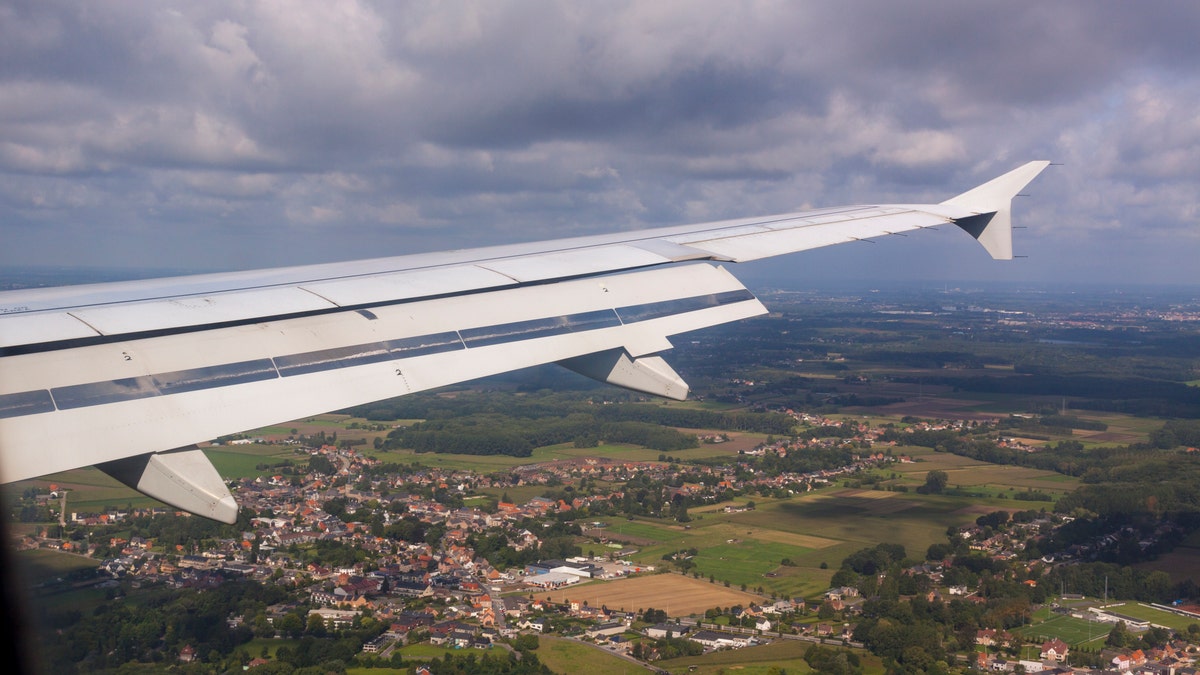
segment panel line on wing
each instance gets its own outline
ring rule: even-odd
[[[550,336],[620,326],[621,322],[613,310],[607,309],[561,316],[522,321],[484,327],[463,329],[459,331],[468,348],[486,346]]]
[[[58,409],[62,410],[86,407],[172,394],[203,390],[278,378],[279,374],[270,359],[256,359],[249,361],[216,365],[170,372],[53,388],[51,391]]]
[[[197,368],[0,395],[0,419],[87,407],[221,387],[460,350],[609,328],[697,311],[755,299],[750,291],[742,289],[690,297],[514,322],[312,351]]]
[[[618,308],[616,311],[622,322],[627,324],[704,309],[755,299],[750,291],[743,289],[719,293]]]
[[[452,351],[466,348],[456,332],[444,332],[430,335],[327,349],[273,358],[281,376],[288,377],[329,370]]]

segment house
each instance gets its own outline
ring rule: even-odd
[[[749,646],[750,642],[750,638],[746,636],[727,634],[714,631],[704,630],[696,633],[688,638],[708,648],[714,649],[731,648],[737,648]]]
[[[361,650],[365,653],[378,653],[384,648],[389,640],[389,638],[383,635],[382,635],[364,644]]]
[[[531,630],[537,632],[545,632],[548,621],[542,618],[538,618],[534,619],[527,619],[523,620],[517,624],[519,628]]]
[[[660,623],[646,628],[642,631],[646,636],[656,639],[660,639],[674,637],[681,637],[687,633],[689,627],[674,623]]]
[[[192,663],[196,658],[196,653],[194,648],[190,644],[184,646],[180,651],[178,659],[181,663]]]
[[[1059,662],[1065,661],[1070,647],[1060,639],[1056,638],[1043,643],[1040,654],[1041,659]]]
[[[511,596],[503,599],[503,602],[506,615],[513,618],[518,618],[528,611],[530,603],[528,599],[517,596]]]
[[[600,637],[610,637],[622,634],[627,629],[625,622],[613,621],[602,623],[587,631],[586,634],[589,637],[594,639]]]

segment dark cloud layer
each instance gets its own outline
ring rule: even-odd
[[[786,211],[804,207],[870,201],[938,201],[1032,158],[1060,161],[1019,205],[1022,262],[994,265],[966,238],[946,236],[809,254],[798,274],[903,278],[1200,283],[1197,183],[1200,164],[1200,10],[1186,3],[603,2],[336,2],[82,3],[9,0],[0,12],[0,264],[57,264],[225,269],[355,258]]]

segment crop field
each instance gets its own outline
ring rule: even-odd
[[[276,446],[255,446],[238,446],[238,450],[220,449],[206,449],[205,453],[222,476],[243,478],[274,475],[275,471],[269,468],[259,469],[258,466],[276,463],[282,459],[293,458],[299,462],[300,458],[295,457],[290,448],[281,450]]]
[[[1156,560],[1137,564],[1136,567],[1143,569],[1156,570],[1166,572],[1171,578],[1172,582],[1179,583],[1196,577],[1197,570],[1200,570],[1200,547],[1192,546],[1179,546],[1170,552],[1159,556]],[[1200,618],[1195,622],[1200,623]]]
[[[883,542],[902,543],[913,556],[923,554],[930,544],[944,542],[947,526],[972,523],[978,515],[1003,508],[1031,508],[1039,502],[1020,502],[843,488],[829,488],[787,499],[759,498],[756,510],[729,514],[718,511],[693,512],[693,521],[686,526],[666,521],[614,520],[605,531],[610,539],[630,541],[642,548],[633,558],[645,564],[672,566],[662,555],[695,547],[694,569],[706,579],[710,574],[718,581],[780,595],[813,595],[823,590],[843,558],[860,549]],[[780,565],[786,557],[793,565]]]
[[[739,604],[743,605],[762,600],[761,596],[743,592],[738,589],[678,574],[656,574],[603,582],[593,582],[582,585],[570,586],[547,593],[535,594],[535,597],[557,602],[568,600],[574,602],[586,602],[591,606],[604,606],[626,611],[635,611],[653,608],[666,610],[671,616],[685,616],[691,614],[701,614],[707,609],[718,606],[726,607]]]
[[[143,507],[161,505],[159,502],[132,490],[95,468],[87,467],[36,479],[16,483],[6,489],[19,491],[31,485],[46,489],[55,486],[68,491],[67,502],[67,511],[96,512],[101,511],[106,506],[124,507],[128,505]]]
[[[903,447],[896,450],[910,455],[918,461],[886,467],[885,472],[899,474],[905,479],[901,482],[916,487],[924,483],[925,475],[934,469],[948,473],[948,487],[981,488],[991,487],[994,493],[1012,490],[1036,490],[1056,495],[1073,491],[1078,484],[1078,479],[1049,471],[1016,466],[995,465],[948,453],[939,453],[927,448]]]

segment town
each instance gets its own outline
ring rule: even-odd
[[[695,385],[695,402],[668,405],[540,372],[374,405],[217,440],[207,448],[243,508],[237,525],[224,526],[174,511],[116,487],[92,470],[18,483],[10,493],[13,548],[32,568],[35,619],[47,628],[39,656],[52,671],[96,673],[134,662],[184,672],[364,672],[370,669],[565,672],[583,658],[595,673],[632,669],[711,673],[739,664],[821,673],[1088,672],[1190,673],[1200,652],[1194,494],[1200,436],[1188,415],[1152,421],[1140,415],[1151,410],[1188,412],[1194,387],[1120,379],[1160,377],[1180,363],[1157,350],[1187,337],[1198,315],[1191,304],[1133,305],[1060,311],[1056,297],[955,300],[903,292],[798,302],[785,292],[771,300],[781,313],[681,345],[677,359]],[[1101,352],[1106,380],[1093,375]]]

